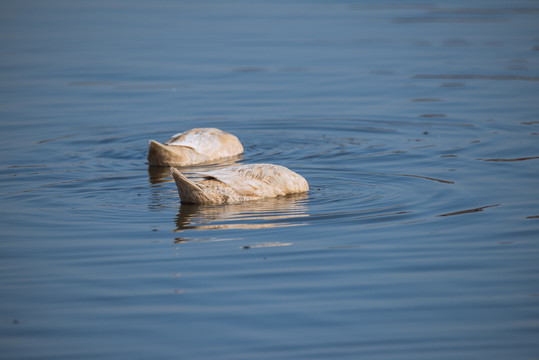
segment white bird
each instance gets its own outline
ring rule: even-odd
[[[242,145],[236,136],[215,128],[197,128],[181,133],[175,135],[163,144],[150,139],[149,145],[148,162],[150,166],[186,166],[214,161],[219,159],[236,156],[242,154],[244,150]]]
[[[171,168],[172,173],[176,184],[181,202],[186,203],[209,204],[229,204],[264,198],[276,197],[283,195],[309,191],[309,186],[305,178],[283,166],[267,164],[248,164],[250,165],[234,166],[223,169],[210,171],[199,174],[206,179],[196,184],[187,178],[177,169]]]

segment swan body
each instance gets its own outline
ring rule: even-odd
[[[187,178],[177,169],[171,168],[181,201],[185,203],[210,204],[229,204],[264,198],[275,197],[283,195],[309,191],[308,182],[300,175],[282,166],[267,164],[248,164],[250,165],[235,166],[218,170],[210,171],[200,174],[205,180],[195,183]]]
[[[164,145],[151,139],[149,145],[148,162],[150,166],[186,166],[214,161],[223,158],[231,157],[242,154],[244,150],[242,145],[236,136],[215,128],[197,128],[172,136]]]

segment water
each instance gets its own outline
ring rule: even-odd
[[[236,1],[232,2],[110,1],[4,1],[0,6],[0,132],[1,241],[0,246],[0,348],[4,359],[179,359],[449,359],[536,359],[539,355],[539,202],[537,182],[539,166],[539,7],[535,1],[426,1],[419,2],[341,1]],[[173,134],[198,126],[215,126],[238,136],[246,148],[243,156],[224,163],[184,169],[187,173],[238,163],[275,162],[304,175],[312,188],[308,194],[228,206],[182,206],[168,170],[147,168],[148,139],[163,141]]]

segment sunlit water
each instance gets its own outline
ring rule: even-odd
[[[114,1],[4,1],[0,6],[0,125],[1,135],[0,350],[2,359],[511,359],[536,359],[539,355],[539,6],[534,0],[429,2],[341,1],[224,2]],[[215,164],[182,169],[188,174],[233,164],[272,163],[286,166],[307,178],[312,189],[306,194],[225,206],[181,205],[169,170],[148,168],[146,161],[148,139],[163,141],[175,133],[200,126],[213,126],[237,135],[246,148],[242,157]]]

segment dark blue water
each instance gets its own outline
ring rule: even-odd
[[[4,359],[538,359],[539,353],[539,4],[534,1],[425,1],[418,2],[360,1],[91,1],[3,1],[0,6],[0,351]],[[202,126],[218,127],[239,137],[245,148],[244,157],[223,163],[184,169],[187,174],[237,163],[276,163],[302,174],[311,183],[309,194],[224,206],[181,206],[168,169],[149,169],[146,162],[148,139],[163,141],[175,133]]]

